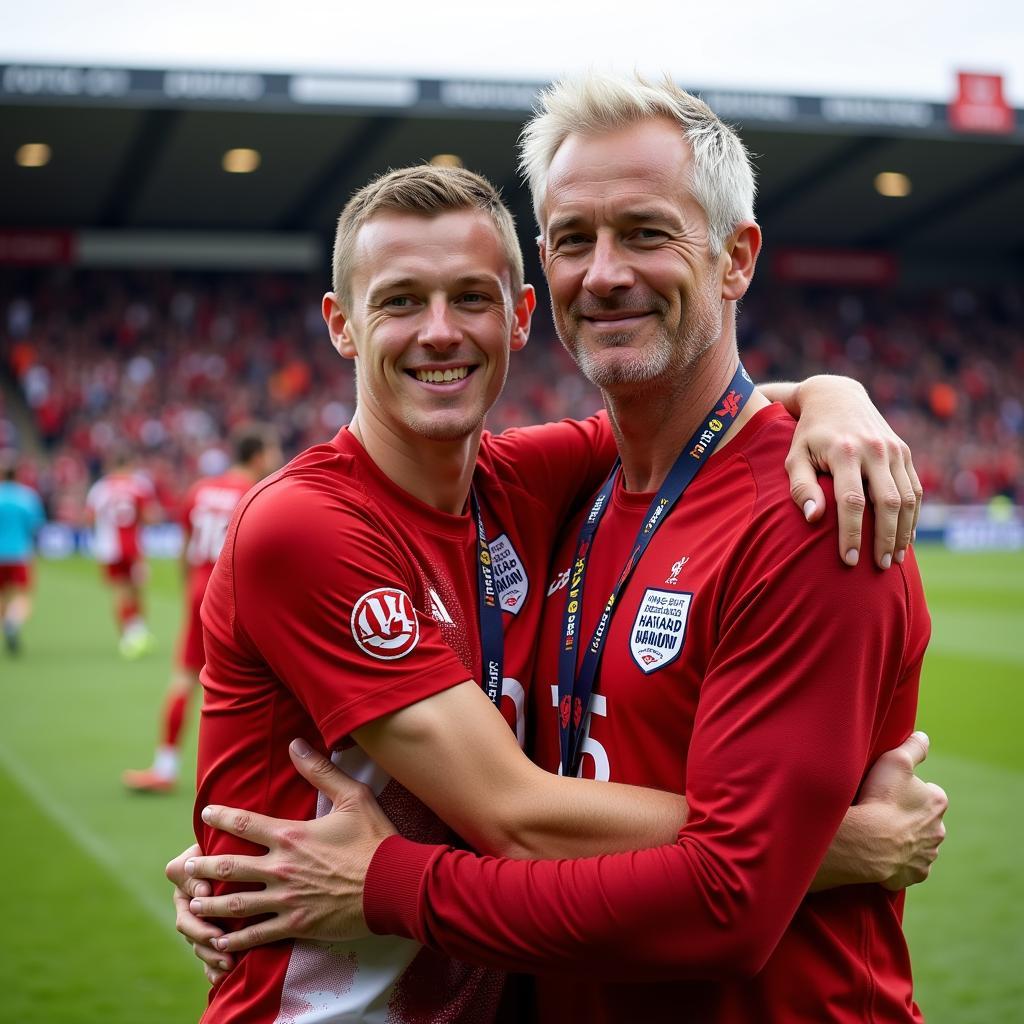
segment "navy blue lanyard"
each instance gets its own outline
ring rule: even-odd
[[[579,768],[582,743],[598,669],[614,611],[623,590],[655,533],[738,416],[753,391],[753,383],[740,363],[728,388],[681,451],[668,475],[650,505],[631,552],[609,596],[577,672],[577,655],[582,616],[585,576],[596,533],[612,496],[621,465],[617,459],[580,530],[569,579],[563,623],[563,642],[559,653],[558,706],[562,771],[564,775],[575,775]]]
[[[494,705],[500,710],[502,687],[504,637],[502,613],[499,605],[493,570],[492,560],[483,519],[474,487],[470,494],[471,507],[477,526],[478,611],[482,665],[481,686]]]

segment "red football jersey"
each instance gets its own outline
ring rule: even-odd
[[[540,979],[542,1019],[632,1022],[691,1020],[720,1022],[918,1020],[901,922],[903,897],[868,884],[805,896],[830,840],[874,758],[903,740],[913,728],[920,669],[930,627],[914,558],[883,573],[867,560],[851,570],[835,557],[835,514],[810,527],[791,502],[784,464],[794,425],[779,405],[759,411],[728,446],[711,458],[654,536],[621,596],[610,626],[583,749],[584,775],[686,793],[691,814],[675,846],[601,858],[527,864],[386,841],[371,865],[365,904],[372,929],[414,936],[453,955],[553,976]],[[600,527],[586,578],[581,650],[587,646],[606,600],[648,513],[652,495],[629,494],[619,484]],[[556,557],[534,690],[538,758],[551,771],[558,768],[557,670],[567,576],[575,548],[579,519]]]
[[[284,818],[310,818],[318,814],[317,795],[295,772],[287,755],[287,742],[298,735],[329,751],[346,771],[370,785],[402,834],[427,842],[452,842],[453,834],[434,814],[349,742],[350,733],[369,721],[471,678],[479,679],[481,656],[477,618],[476,525],[471,515],[447,515],[417,500],[388,480],[346,428],[330,444],[311,448],[251,491],[239,506],[202,604],[207,663],[201,676],[206,691],[200,731],[198,810],[209,802],[239,806]],[[490,1020],[503,982],[501,974],[456,962],[405,938],[376,938],[331,946],[287,942],[252,950],[212,995],[205,1022],[368,1020],[473,1022]],[[602,416],[580,424],[566,423],[484,436],[475,481],[489,541],[506,634],[502,710],[522,741],[525,683],[530,677],[554,532],[574,505],[606,473],[614,448]],[[196,813],[196,834],[208,854],[256,849],[204,826]]]
[[[190,574],[190,589],[204,588],[220,553],[235,508],[242,497],[253,485],[251,478],[239,470],[234,469],[218,476],[204,478],[195,482],[187,493],[182,507],[181,522],[186,537],[185,558]]]
[[[95,481],[85,499],[94,523],[93,554],[97,561],[104,564],[113,564],[136,561],[142,557],[139,529],[146,509],[155,499],[155,490],[148,478],[136,472],[114,472]]]
[[[205,662],[205,656],[200,609],[211,573],[221,550],[234,509],[253,483],[249,475],[237,469],[232,469],[223,474],[198,480],[190,489],[183,503],[180,519],[185,538],[185,563],[188,569],[185,591],[185,607],[177,654],[178,664],[191,672],[199,672]]]

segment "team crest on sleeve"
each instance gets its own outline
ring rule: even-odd
[[[383,660],[394,660],[404,657],[416,647],[419,637],[419,622],[412,602],[407,594],[400,590],[386,587],[369,591],[357,600],[353,609],[351,620],[352,635],[359,648],[368,655]]]
[[[693,594],[648,588],[644,594],[630,632],[630,650],[632,658],[644,674],[649,674],[668,665],[678,657],[684,646],[688,616]]]
[[[508,535],[503,533],[489,543],[496,588],[501,609],[514,615],[518,614],[526,600],[529,588],[529,583],[525,568]]]

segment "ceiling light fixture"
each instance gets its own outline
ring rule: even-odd
[[[44,143],[25,143],[16,150],[15,157],[16,163],[22,167],[33,168],[42,167],[49,163],[52,153],[50,146]]]
[[[261,162],[261,156],[258,150],[248,148],[234,148],[225,152],[222,161],[223,170],[229,173],[241,174],[250,173],[258,169]]]
[[[441,153],[433,156],[430,160],[430,164],[434,166],[459,168],[463,167],[463,161],[458,155],[449,153]]]
[[[874,179],[874,187],[879,194],[886,197],[900,198],[909,195],[912,188],[910,179],[905,173],[891,172],[880,172]]]

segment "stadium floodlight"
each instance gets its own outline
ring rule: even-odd
[[[449,153],[441,153],[433,156],[430,160],[431,165],[443,167],[452,167],[459,168],[463,167],[463,161],[458,155]]]
[[[22,145],[16,150],[15,161],[20,166],[30,168],[42,167],[49,163],[52,155],[51,147],[44,143],[27,143]]]
[[[874,187],[879,194],[886,197],[899,198],[907,196],[912,190],[911,180],[905,173],[888,171],[879,173],[874,180]]]
[[[261,162],[261,154],[257,150],[249,148],[234,148],[225,152],[222,161],[223,170],[229,173],[245,174],[257,170]]]

